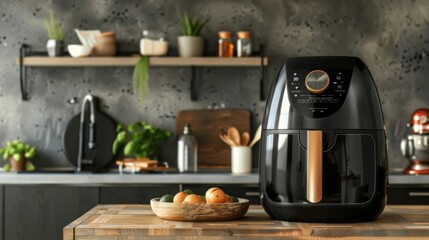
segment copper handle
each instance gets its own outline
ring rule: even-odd
[[[317,130],[315,131],[307,131],[307,200],[312,203],[319,203],[322,199],[322,131]]]

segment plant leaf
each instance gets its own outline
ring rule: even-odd
[[[141,101],[143,101],[145,92],[148,87],[149,69],[149,57],[147,56],[141,56],[141,57],[135,66],[133,74],[133,85],[134,93],[136,94],[138,93],[140,97]]]
[[[9,172],[11,168],[11,167],[10,163],[6,163],[3,167],[4,171]]]
[[[34,171],[35,170],[35,166],[29,161],[27,161],[26,166],[26,170],[29,171]]]
[[[62,28],[59,24],[55,17],[53,10],[50,10],[49,16],[49,20],[44,20],[44,23],[47,30],[49,39],[53,39],[61,41],[64,40],[64,33]]]
[[[119,131],[123,130],[124,126],[123,125],[119,123],[116,128],[116,132],[121,132]]]
[[[119,149],[120,145],[119,141],[117,139],[115,140],[114,141],[112,147],[112,151],[115,155]]]
[[[31,147],[33,148],[29,148],[31,149],[25,153],[25,157],[28,159],[29,159],[33,158],[36,154],[36,149],[35,147]]]
[[[125,141],[127,136],[126,131],[122,131],[118,133],[117,138],[118,142],[121,143]]]
[[[13,154],[13,159],[16,161],[20,161],[21,159],[21,154],[15,153],[17,154]]]
[[[131,141],[127,143],[124,149],[124,155],[128,156],[132,156],[134,152],[135,146],[136,145],[134,141]]]
[[[4,153],[3,155],[3,159],[6,160],[8,160],[10,156],[9,149],[7,148]]]
[[[128,131],[130,132],[134,132],[136,131],[142,126],[140,122],[136,122],[128,126]]]
[[[185,26],[185,35],[188,36],[193,36],[191,35],[192,33],[192,24],[186,12],[184,16]]]
[[[199,34],[199,32],[201,28],[201,22],[197,21],[196,20],[193,30],[193,36],[198,36]]]

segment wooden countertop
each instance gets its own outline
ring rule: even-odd
[[[184,239],[268,239],[291,237],[295,239],[325,239],[329,238],[368,239],[386,238],[391,239],[401,239],[413,237],[415,239],[429,239],[429,206],[406,206],[392,205],[388,206],[379,218],[373,222],[349,224],[301,223],[271,220],[260,205],[251,205],[245,217],[239,220],[220,222],[183,222],[163,220],[154,215],[149,205],[99,205],[94,208],[64,228],[64,240],[81,239]]]

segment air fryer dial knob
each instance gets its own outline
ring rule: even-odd
[[[314,70],[307,74],[305,81],[306,89],[312,93],[317,94],[322,93],[328,88],[330,81],[329,75],[325,72],[321,70]]]

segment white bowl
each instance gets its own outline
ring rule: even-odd
[[[69,54],[73,57],[86,57],[90,55],[92,51],[92,47],[83,45],[68,45],[68,50]]]

